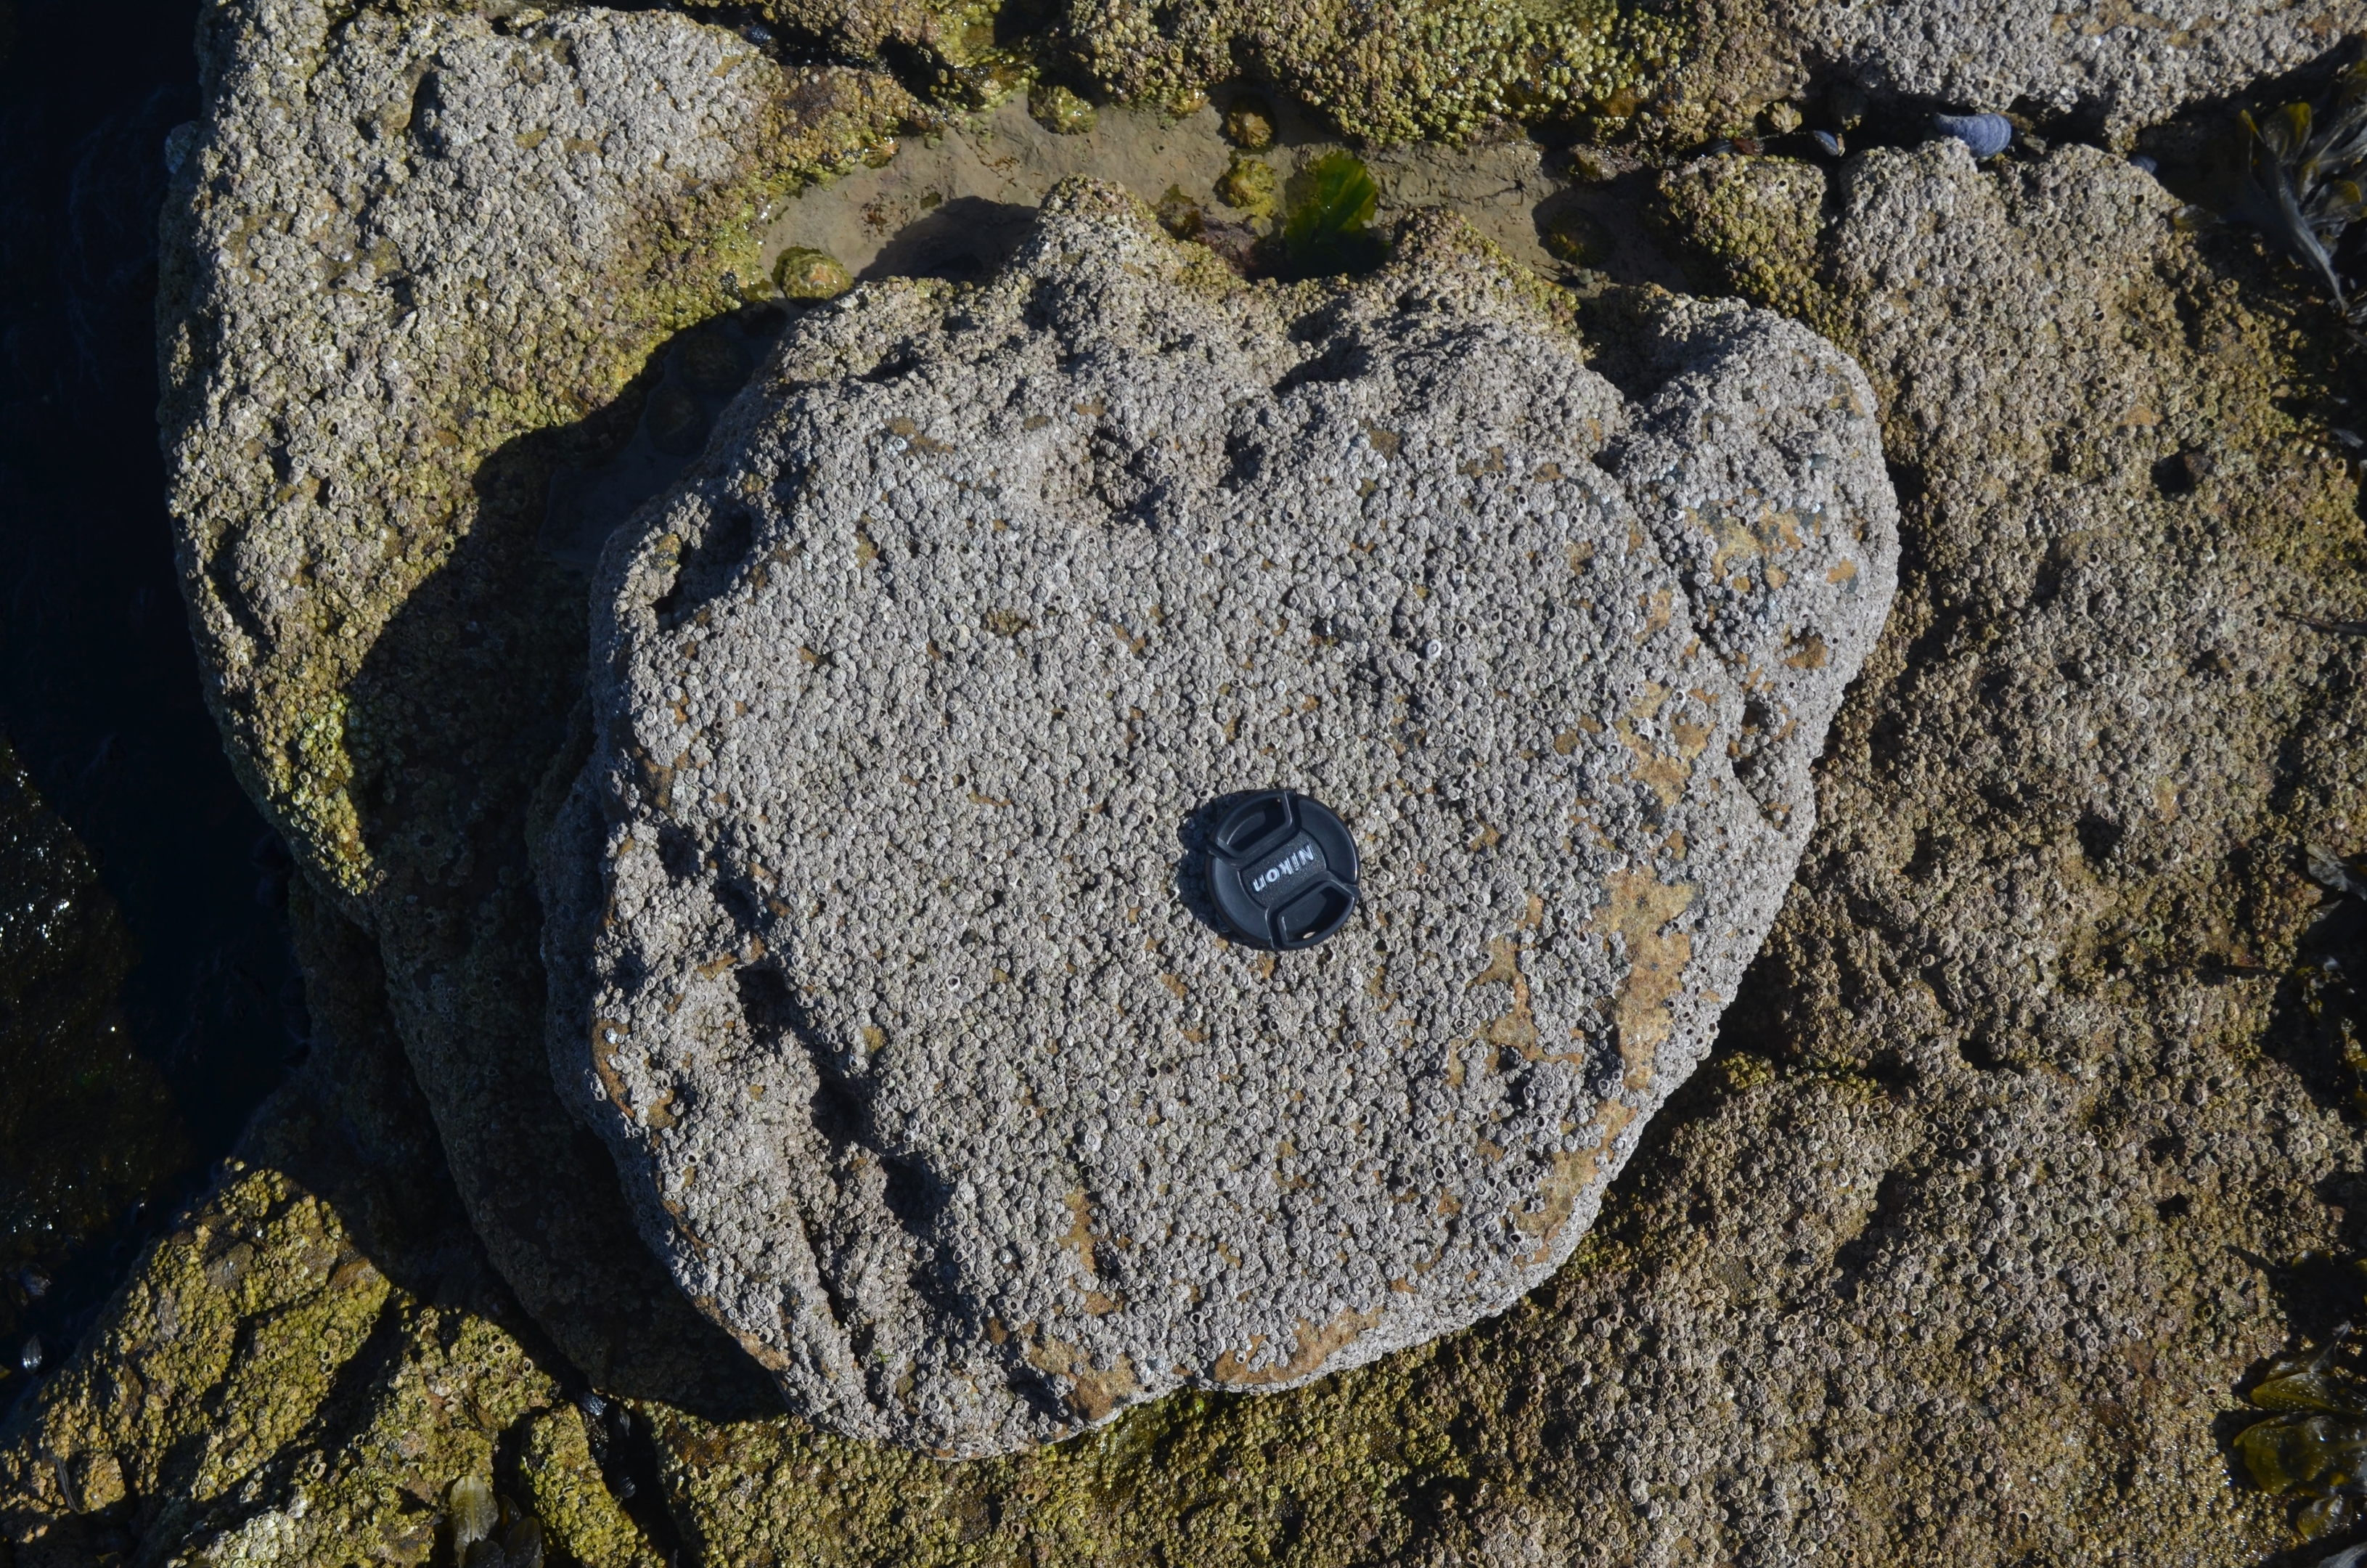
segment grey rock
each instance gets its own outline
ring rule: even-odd
[[[1670,306],[1648,353],[1651,388],[1624,396],[1451,221],[1412,224],[1378,278],[1331,292],[1246,286],[1165,238],[1123,193],[1079,181],[1057,193],[1016,260],[983,290],[906,282],[866,287],[795,324],[690,483],[608,550],[594,594],[593,755],[544,858],[558,1085],[616,1152],[649,1240],[688,1293],[773,1371],[795,1409],[830,1428],[968,1456],[1058,1438],[1175,1386],[1278,1390],[1501,1312],[1568,1257],[1648,1117],[1693,1070],[1780,903],[1815,815],[1807,766],[1887,610],[1896,568],[1895,506],[1859,370],[1806,329],[1738,306]],[[1364,907],[1319,949],[1276,958],[1219,941],[1199,908],[1190,851],[1207,806],[1232,791],[1302,787],[1348,820],[1365,864]]]
[[[241,777],[320,889],[379,943],[402,1033],[470,1215],[504,1275],[568,1357],[604,1385],[696,1398],[709,1384],[767,1392],[741,1355],[687,1308],[636,1241],[604,1155],[549,1096],[534,954],[540,919],[525,859],[529,801],[564,741],[580,676],[582,579],[535,549],[551,470],[576,450],[611,446],[633,415],[622,393],[670,332],[734,302],[719,273],[757,257],[751,228],[783,188],[892,131],[902,94],[856,72],[785,71],[730,33],[676,15],[574,9],[541,20],[448,9],[334,8],[300,0],[232,0],[204,8],[197,41],[206,108],[174,174],[164,210],[159,312],[164,430],[185,591],[211,706]]]
[[[1795,5],[1775,35],[1797,37],[1808,57],[1834,62],[1841,77],[1879,97],[1918,98],[1994,111],[2026,105],[2042,111],[2091,113],[2116,140],[2200,98],[2239,90],[2256,77],[2301,66],[2341,42],[2344,33],[2367,28],[2367,6],[2351,0],[2325,4],[2297,0],[2171,0],[2137,9],[2113,0],[1908,0],[1886,6]]]

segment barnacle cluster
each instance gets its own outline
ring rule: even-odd
[[[2361,179],[2367,175],[2367,57],[2345,69],[2321,103],[2292,102],[2256,117],[2247,112],[2239,116],[2243,142],[2231,198],[2223,215],[2254,226],[2314,271],[2355,328],[2367,325],[2367,299],[2352,300],[2336,258],[2347,232],[2367,210]]]

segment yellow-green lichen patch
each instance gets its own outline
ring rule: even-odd
[[[719,1425],[661,1407],[650,1411],[675,1514],[701,1550],[718,1561],[945,1564],[1016,1560],[1049,1563],[1188,1562],[1211,1565],[1275,1561],[1339,1563],[1389,1558],[1420,1534],[1408,1494],[1466,1472],[1445,1406],[1429,1403],[1417,1391],[1439,1383],[1431,1352],[1418,1351],[1278,1396],[1180,1395],[1146,1406],[1100,1432],[1018,1459],[948,1465],[895,1449],[828,1438],[791,1420]]]
[[[1823,328],[1829,315],[1818,279],[1818,249],[1825,218],[1826,176],[1817,165],[1784,158],[1723,153],[1667,170],[1659,179],[1660,218],[1708,292],[1731,292]]]
[[[610,1492],[591,1452],[582,1415],[572,1404],[547,1411],[530,1419],[519,1454],[517,1473],[525,1500],[545,1527],[549,1543],[590,1568],[655,1568],[662,1559]]]

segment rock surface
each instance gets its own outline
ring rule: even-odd
[[[6,738],[0,738],[0,1402],[10,1398],[46,1358],[39,1338],[26,1339],[27,1320],[54,1315],[51,1293],[82,1242],[114,1226],[131,1205],[154,1196],[189,1158],[172,1094],[153,1063],[133,1048],[119,995],[135,959],[132,937],[82,842],[42,799]]]
[[[2362,0],[2182,0],[2135,8],[2120,0],[1896,0],[1887,4],[1839,4],[1825,0],[1713,0],[1682,7],[1578,5],[1549,13],[1483,3],[1350,5],[1346,0],[1069,0],[1063,19],[1064,49],[1112,93],[1180,98],[1229,78],[1251,62],[1354,134],[1385,142],[1482,135],[1505,123],[1578,119],[1675,146],[1752,130],[1762,109],[1788,99],[1830,98],[1844,85],[1874,108],[1920,113],[1932,106],[2078,117],[2114,140],[2192,103],[2309,62],[2367,25]]]
[[[2339,44],[2346,33],[2367,28],[2367,7],[2350,0],[2329,5],[2317,0],[2180,0],[2137,8],[2111,0],[2006,0],[1969,6],[1942,0],[1909,0],[1906,5],[1802,5],[1799,15],[1809,58],[1831,61],[1848,79],[1876,97],[1935,102],[1965,110],[2078,115],[2116,140],[2196,100],[2233,92],[2260,76],[2299,68]]]
[[[536,549],[553,468],[624,444],[651,389],[644,367],[671,333],[739,305],[732,275],[757,278],[756,237],[781,190],[887,138],[911,101],[884,77],[838,70],[787,74],[733,34],[668,14],[583,10],[517,27],[463,10],[336,12],[301,0],[243,0],[206,10],[198,42],[209,108],[165,203],[160,309],[165,437],[190,617],[233,765],[318,885],[375,935],[395,988],[391,1003],[470,1211],[500,1268],[570,1357],[614,1387],[762,1391],[721,1336],[705,1329],[634,1240],[618,1205],[573,1197],[613,1184],[606,1157],[548,1094],[525,822],[538,784],[564,741],[582,663],[582,577]]]
[[[1841,355],[1776,317],[1726,310],[1670,313],[1654,391],[1627,401],[1501,271],[1436,222],[1401,239],[1395,265],[1343,299],[1237,283],[1114,187],[1057,191],[1021,256],[982,291],[880,284],[796,324],[688,485],[612,546],[595,588],[594,754],[545,869],[553,954],[553,1059],[561,1087],[617,1149],[651,1239],[686,1290],[775,1371],[795,1408],[833,1429],[968,1454],[1057,1437],[1175,1386],[1280,1388],[1498,1312],[1566,1258],[1651,1112],[1691,1072],[1776,908],[1814,817],[1807,765],[1889,606],[1896,515],[1863,380]],[[1363,914],[1318,949],[1280,959],[1217,939],[1188,856],[1201,813],[1233,792],[1287,786],[1342,812],[1365,866]]]
[[[614,350],[587,368],[563,335],[486,333],[489,356],[419,380],[416,421],[469,443],[405,449],[403,503],[445,568],[361,594],[342,534],[313,518],[274,646],[298,678],[227,699],[302,715],[343,691],[367,721],[281,750],[228,726],[246,760],[319,888],[345,886],[341,840],[287,810],[286,779],[351,796],[386,890],[322,915],[305,950],[315,1018],[347,1018],[356,1042],[265,1113],[215,1199],[149,1256],[70,1367],[46,1375],[0,1446],[0,1519],[17,1566],[132,1560],[424,1561],[447,1549],[452,1483],[479,1474],[582,1561],[887,1562],[1803,1563],[2255,1562],[2290,1541],[2282,1506],[2231,1484],[2218,1423],[2248,1370],[2359,1310],[2309,1259],[2362,1248],[2352,1085],[2303,1003],[2325,957],[2307,934],[2317,899],[2290,846],[2360,846],[2361,647],[2276,615],[2367,611],[2358,483],[2330,435],[2366,392],[2323,312],[2243,235],[2180,233],[2153,185],[2086,150],[1976,170],[1937,150],[1819,169],[1737,158],[1673,211],[1714,284],[1792,312],[1852,349],[1870,374],[1905,507],[1899,602],[1818,767],[1821,826],[1711,1062],[1659,1116],[1572,1261],[1519,1306],[1475,1328],[1267,1398],[1180,1392],[1081,1440],[964,1464],[718,1410],[683,1336],[702,1328],[634,1238],[599,1148],[575,1152],[548,1087],[534,900],[517,895],[532,791],[576,690],[582,588],[532,556],[552,451],[638,418],[640,367],[672,327],[732,306],[730,204],[647,207],[616,232],[625,258],[568,259],[558,282]],[[245,3],[210,10],[204,57],[232,167],[328,187],[302,118],[336,108],[334,61],[379,23]],[[1692,54],[1704,132],[1785,93],[1764,11],[1729,5],[1728,51]],[[218,274],[178,206],[168,224],[165,320],[253,321],[246,290],[304,289],[300,270]],[[316,341],[282,365],[248,360],[267,426],[328,446],[311,402]],[[189,540],[192,603],[226,615],[215,546],[254,499],[242,491]],[[1611,290],[1584,307],[1598,367],[1624,384],[1629,299]],[[167,401],[184,460],[239,469],[248,435],[210,446]],[[321,652],[369,638],[400,659],[350,681]],[[865,142],[856,115],[787,154],[806,169]],[[676,1396],[586,1418],[584,1380]],[[223,422],[249,383],[180,367]],[[228,212],[260,234],[306,210],[294,197]],[[581,401],[526,414],[503,399],[522,386]],[[391,766],[417,784],[398,813],[376,793]],[[454,181],[437,222],[462,222],[478,191]],[[406,27],[475,27],[444,13],[407,12]],[[2177,813],[2148,811],[2168,772]]]

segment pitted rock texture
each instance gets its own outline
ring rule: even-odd
[[[553,1062],[561,1089],[613,1144],[651,1241],[688,1292],[775,1371],[794,1407],[839,1430],[971,1454],[1058,1437],[1175,1385],[1277,1389],[1501,1311],[1568,1256],[1648,1115],[1693,1069],[1782,898],[1814,815],[1807,765],[1886,610],[1895,574],[1895,506],[1858,369],[1805,329],[1732,306],[1669,312],[1654,392],[1629,403],[1451,222],[1415,224],[1378,278],[1331,293],[1245,287],[1161,236],[1121,192],[1079,182],[1057,193],[1019,259],[983,291],[907,283],[869,288],[796,325],[696,480],[611,549],[595,592],[595,753],[570,806],[552,879]],[[1221,942],[1196,907],[1192,824],[1233,790],[1304,788],[1348,821],[1364,860],[1364,908],[1321,949],[1280,958]]]
[[[544,22],[436,9],[335,11],[303,0],[227,0],[203,9],[197,42],[207,107],[176,168],[163,216],[159,313],[164,431],[185,593],[214,712],[240,776],[316,884],[379,941],[402,1034],[470,1214],[505,1279],[572,1360],[606,1385],[691,1397],[718,1382],[766,1390],[742,1356],[685,1307],[606,1192],[608,1167],[549,1096],[534,951],[540,920],[526,863],[529,801],[563,743],[581,677],[583,579],[536,551],[553,467],[621,444],[640,409],[642,369],[669,334],[734,307],[731,271],[753,278],[764,208],[790,186],[887,138],[910,100],[879,76],[833,70],[784,71],[735,34],[673,15],[577,9]]]
[[[2301,67],[2342,42],[2345,33],[2367,28],[2367,6],[2352,0],[2175,0],[2136,7],[2113,0],[1999,0],[1971,6],[1938,0],[1877,6],[1803,5],[1800,17],[1810,55],[1836,62],[1842,73],[1876,94],[1979,110],[2080,113],[2118,139],[2198,99],[2243,89],[2254,77]]]

